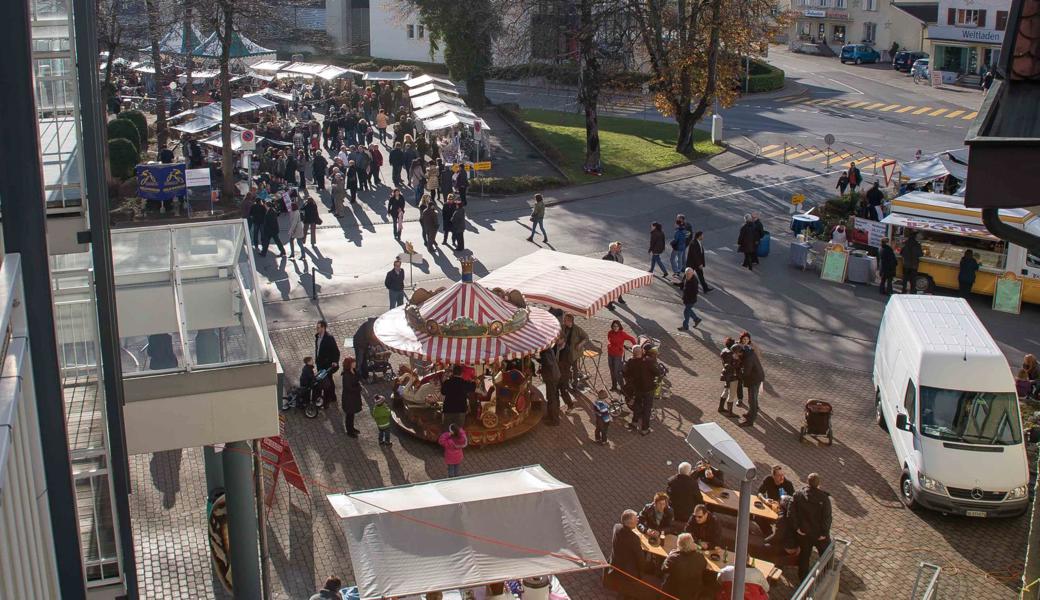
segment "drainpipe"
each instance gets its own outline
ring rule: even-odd
[[[995,208],[984,208],[982,211],[982,219],[983,223],[990,232],[997,237],[1008,242],[1024,247],[1030,253],[1036,255],[1040,255],[1040,237],[1031,234],[1023,230],[1004,223],[999,217],[999,209]]]

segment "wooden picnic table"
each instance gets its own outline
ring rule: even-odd
[[[710,509],[734,515],[738,514],[740,495],[738,491],[722,487],[712,486],[701,480],[697,480],[705,505]],[[779,518],[777,512],[766,502],[756,496],[752,496],[750,505],[752,517],[776,522]]]
[[[677,535],[665,534],[660,543],[652,546],[644,533],[634,529],[640,540],[642,549],[646,552],[657,557],[665,558],[671,550],[675,549],[677,545]],[[701,551],[706,561],[708,569],[716,573],[720,571],[726,566],[733,565],[735,561],[735,552],[729,550],[727,555],[724,551],[723,556],[713,555],[714,549]],[[749,557],[749,566],[758,570],[769,581],[773,581],[779,578],[781,572],[772,562]]]

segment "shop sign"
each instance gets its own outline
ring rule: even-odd
[[[946,25],[936,25],[928,27],[928,38],[939,40],[948,40],[964,42],[976,42],[990,44],[1002,44],[1005,32],[991,29],[957,27]]]
[[[807,9],[803,12],[805,17],[820,18],[825,18],[827,15],[827,11],[823,10],[815,9]]]
[[[827,18],[842,20],[849,20],[848,13],[839,11],[831,11],[830,10],[826,11]]]
[[[858,217],[853,217],[849,234],[849,238],[853,243],[865,245],[877,248],[880,247],[880,240],[887,235],[887,226],[883,223]]]

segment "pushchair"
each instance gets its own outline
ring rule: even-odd
[[[366,367],[368,377],[370,381],[374,381],[376,376],[381,376],[384,381],[391,382],[395,379],[396,375],[390,361],[391,352],[384,346],[380,345],[378,346],[372,346],[366,359],[367,364]]]
[[[313,383],[308,387],[293,386],[283,398],[280,409],[284,411],[294,408],[302,408],[306,417],[314,419],[325,404],[325,399],[321,392],[325,379],[331,375],[334,369],[324,369],[317,372]]]
[[[833,431],[830,423],[833,409],[831,404],[824,401],[810,399],[805,404],[804,416],[805,420],[805,424],[801,427],[799,435],[799,441],[802,441],[806,435],[815,437],[820,436],[826,436],[827,440],[827,446],[833,444]]]

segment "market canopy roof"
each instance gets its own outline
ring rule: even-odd
[[[254,71],[263,71],[276,72],[291,64],[291,61],[263,60],[250,65],[249,68]]]
[[[239,32],[233,32],[229,58],[237,59],[268,54],[275,54],[274,50],[265,48],[247,38]],[[221,42],[216,31],[196,47],[193,54],[200,57],[217,59],[221,57]]]
[[[376,72],[364,72],[362,79],[365,81],[407,81],[411,76],[411,74],[407,72],[388,72],[378,71]]]
[[[460,97],[449,94],[442,94],[439,92],[432,92],[416,97],[412,97],[410,100],[414,110],[442,102],[465,106],[464,102]]]
[[[231,144],[231,148],[233,152],[239,152],[242,148],[241,138],[238,133],[245,129],[238,126],[232,125]],[[223,148],[221,137],[221,132],[217,133],[201,141],[201,143],[219,149]],[[257,144],[263,142],[266,138],[257,135],[255,140]]]
[[[347,542],[361,600],[409,596],[431,591],[470,587],[513,579],[603,568],[606,563],[573,487],[554,478],[542,466],[528,466],[512,470],[346,494],[329,494],[328,501],[341,519]]]
[[[184,28],[183,23],[176,23],[161,37],[158,44],[160,53],[178,55],[188,55],[192,50],[200,45],[202,38],[200,30],[193,24],[190,27],[189,35],[186,41],[184,37]],[[146,53],[150,53],[152,49],[150,45],[139,49],[139,52]]]
[[[420,87],[409,89],[409,96],[413,98],[433,92],[439,92],[458,96],[460,95],[454,85],[446,85],[438,83],[432,83]]]
[[[542,249],[497,269],[480,280],[480,284],[490,289],[499,288],[506,291],[519,290],[529,302],[538,302],[575,314],[590,317],[597,311],[630,290],[651,285],[654,276],[642,270],[616,262]]]
[[[961,181],[965,181],[967,177],[967,167],[954,161],[936,156],[900,165],[901,177],[911,182],[927,181],[950,175]]]
[[[328,80],[335,79],[347,73],[358,74],[362,72],[351,69],[340,67],[333,65],[299,62],[295,62],[283,67],[280,71],[280,74],[289,73],[293,75],[300,75],[313,77],[317,77]]]
[[[476,114],[467,107],[459,105],[446,103],[437,103],[414,111],[414,115],[421,120],[433,118],[444,114],[451,113],[468,116],[471,118],[476,118]]]
[[[422,123],[424,128],[430,131],[436,131],[446,129],[461,124],[471,126],[478,120],[461,113],[454,112],[450,112],[430,119],[422,119]],[[483,130],[491,130],[483,119],[479,119]]]
[[[172,129],[188,134],[193,134],[208,130],[212,128],[220,125],[220,120],[214,120],[202,117],[196,117],[196,118],[188,122],[182,124],[171,126]]]
[[[404,84],[410,88],[420,87],[430,83],[439,83],[455,87],[453,83],[448,79],[424,74],[406,81]]]

